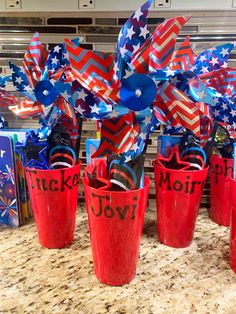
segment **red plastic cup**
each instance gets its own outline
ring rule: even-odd
[[[231,179],[230,181],[231,193],[231,212],[230,231],[230,266],[233,271],[236,272],[236,180]]]
[[[75,224],[78,193],[78,189],[80,170],[80,164],[69,168],[50,170],[42,170],[27,168],[25,170],[31,203],[38,234],[38,239],[42,246],[49,248],[62,248],[69,245],[73,241],[74,237]]]
[[[232,176],[233,164],[233,159],[229,159],[223,158],[213,155],[211,159],[210,176],[210,200],[211,204],[209,214],[211,219],[215,222],[221,225],[226,226],[230,226],[230,177]]]
[[[148,193],[150,181],[146,176],[143,188],[137,190],[127,191],[108,191],[96,189],[88,186],[84,179],[84,186],[86,206],[88,217],[90,234],[90,238],[93,256],[95,274],[99,281],[106,284],[114,286],[119,286],[130,282],[134,277],[136,273],[136,268],[138,259],[139,247],[142,233],[144,218],[148,197]]]
[[[158,166],[157,161],[154,161],[154,169],[156,193],[157,221],[157,228],[159,241],[168,246],[176,248],[183,248],[188,246],[192,243],[196,220],[198,213],[203,190],[207,175],[208,168],[201,170],[189,171],[169,169]]]

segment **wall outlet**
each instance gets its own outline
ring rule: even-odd
[[[79,9],[94,9],[95,7],[95,0],[79,0]]]
[[[21,9],[22,7],[21,0],[5,0],[5,5],[6,9]]]
[[[155,0],[154,4],[154,8],[170,8],[171,6],[171,0]]]

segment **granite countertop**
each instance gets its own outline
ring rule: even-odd
[[[218,226],[209,219],[206,210],[201,209],[197,223],[194,241],[190,247],[185,249],[174,249],[160,244],[157,239],[155,211],[149,209],[146,214],[144,228],[140,250],[140,257],[136,276],[130,284],[119,287],[113,287],[102,284],[97,280],[93,272],[93,267],[85,209],[79,207],[77,220],[76,237],[74,242],[69,248],[53,250],[42,248],[38,242],[34,222],[30,223],[17,229],[0,228],[0,313],[74,313],[83,314],[114,313],[128,313],[132,314],[139,313],[149,314],[154,313],[221,313],[232,314],[236,312],[236,276],[230,268],[228,262],[229,238],[229,228]]]

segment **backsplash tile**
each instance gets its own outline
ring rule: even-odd
[[[45,20],[44,18],[34,17],[0,17],[0,25],[41,25],[45,24]]]
[[[56,26],[48,27],[50,26],[41,27],[43,26],[4,26],[0,25],[0,33],[32,33],[36,32],[43,33],[53,33],[62,34],[64,33],[69,34],[76,33],[76,27]]]
[[[95,18],[95,24],[98,25],[117,25],[117,19],[115,18]]]
[[[59,18],[50,18],[47,20],[47,24],[50,25],[84,25],[88,25],[93,23],[93,19],[91,18],[73,18],[67,17],[65,18],[61,17]]]

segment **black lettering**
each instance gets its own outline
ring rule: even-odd
[[[135,214],[137,206],[137,204],[133,204],[131,219],[134,220],[135,218]]]
[[[104,207],[104,215],[108,218],[113,218],[114,214],[114,210],[108,205]]]
[[[129,205],[126,205],[123,210],[121,207],[116,207],[116,209],[119,215],[120,220],[124,220],[126,216],[127,212],[129,209],[130,208]]]
[[[73,178],[72,183],[73,186],[77,186],[79,183],[79,175],[77,174],[75,174]]]
[[[185,193],[189,193],[189,183],[191,182],[188,181],[186,182],[185,183]],[[186,179],[189,179],[191,177],[187,176],[186,175]]]
[[[36,178],[36,181],[38,190],[42,190],[40,184],[40,179],[38,178]]]
[[[46,183],[46,179],[42,179],[42,187],[43,191],[47,191]]]
[[[193,180],[191,189],[190,194],[193,194],[194,193],[195,185],[197,184],[201,184],[201,181],[194,181]]]
[[[225,177],[230,176],[231,176],[233,171],[233,167],[232,166],[228,166],[228,160],[224,160],[224,165],[225,167],[224,168],[225,172],[224,170],[224,175]]]
[[[68,176],[65,180],[64,173],[65,175],[65,170],[62,169],[60,172],[61,172],[61,180],[62,178],[61,183],[61,189],[60,189],[62,192],[65,191],[65,187],[69,188],[70,190],[72,187],[72,186],[68,184],[68,182],[71,178],[71,176]]]
[[[166,182],[168,183],[167,190],[172,190],[170,184],[170,173],[168,172],[164,174],[161,170],[160,175],[159,187],[163,186],[162,185],[162,183],[166,183]],[[165,174],[165,178],[164,176]]]
[[[94,208],[95,207],[91,206],[91,210],[95,216],[101,216],[102,214],[102,199],[104,199],[104,198],[109,200],[109,197],[107,196],[95,195],[97,194],[92,193],[92,197],[94,198],[98,197],[99,199],[99,211],[100,212],[96,213]]]
[[[53,189],[53,184],[57,185],[58,184],[58,180],[52,179],[51,181],[50,179],[49,186],[49,190],[52,191],[58,191],[59,190],[58,187],[54,187]]]
[[[179,181],[175,181],[173,187],[175,191],[181,191],[183,188],[183,184]],[[179,187],[177,187],[178,184]]]

